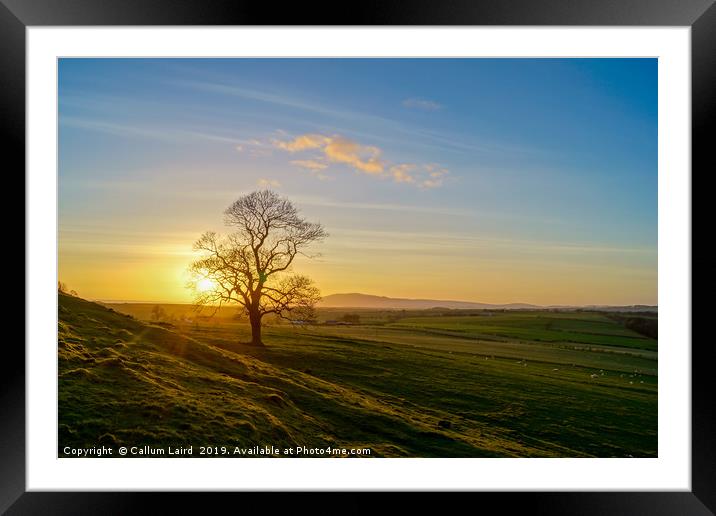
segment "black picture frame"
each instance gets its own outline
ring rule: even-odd
[[[716,112],[716,7],[713,0],[623,0],[618,2],[591,0],[455,0],[442,2],[415,0],[411,3],[385,0],[307,8],[305,3],[283,4],[280,9],[272,4],[237,0],[0,0],[0,119],[6,150],[6,177],[25,169],[25,30],[27,26],[110,25],[459,25],[690,26],[692,42],[692,193],[708,196],[707,189],[693,189],[693,179],[699,177],[697,184],[716,169],[716,160],[712,151]],[[692,337],[692,492],[475,493],[480,502],[497,502],[501,511],[526,510],[533,514],[664,514],[714,514],[716,507],[716,406],[711,397],[714,391],[711,370],[715,349],[710,339],[697,340]],[[5,342],[0,375],[0,512],[11,514],[140,514],[154,511],[152,504],[161,496],[162,512],[206,512],[206,502],[186,493],[51,493],[25,492],[25,352],[16,342]],[[360,513],[377,507],[379,494],[352,493],[335,501],[336,494],[325,493],[317,502],[307,503],[312,513]],[[268,502],[257,498],[256,493],[225,493],[218,496],[232,505],[241,496],[241,510],[263,511]],[[708,222],[710,213],[695,211],[692,197],[692,229]],[[692,235],[692,270],[714,269],[703,255],[695,261]],[[425,508],[427,501],[422,493],[413,493],[410,498]],[[700,304],[692,300],[693,312],[709,310],[705,299]],[[270,506],[275,507],[287,497],[273,494]],[[697,283],[697,291],[707,291],[708,283]],[[292,501],[292,511],[305,505]]]

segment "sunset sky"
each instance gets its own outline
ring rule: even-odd
[[[315,248],[322,257],[298,262],[295,269],[312,277],[324,294],[355,292],[389,296],[503,303],[568,304],[657,304],[657,60],[650,59],[61,59],[59,63],[59,279],[87,299],[189,303],[187,266],[193,258],[192,243],[206,230],[224,231],[222,211],[239,196],[266,186],[291,199],[307,219],[321,222],[331,236]]]

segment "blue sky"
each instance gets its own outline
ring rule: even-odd
[[[205,229],[223,230],[221,213],[237,196],[267,185],[293,200],[308,218],[320,220],[332,235],[321,248],[322,258],[302,264],[326,294],[353,291],[395,296],[548,304],[657,304],[657,61],[653,59],[61,59],[59,67],[59,146],[60,277],[91,298],[163,301],[186,300],[181,279],[191,255],[191,243]],[[117,278],[102,281],[110,269]]]

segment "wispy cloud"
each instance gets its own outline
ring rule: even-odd
[[[290,162],[294,165],[315,172],[326,169],[330,163],[337,163],[344,164],[359,172],[376,177],[389,177],[396,183],[412,184],[421,188],[435,188],[443,185],[444,177],[448,174],[448,170],[435,164],[423,164],[401,163],[391,164],[383,158],[382,148],[372,145],[367,145],[339,135],[330,136],[316,133],[309,133],[286,139],[274,139],[270,141],[274,147],[292,154],[307,151],[321,154],[310,159],[294,160]],[[327,179],[328,176],[323,175],[318,179]]]
[[[331,142],[331,138],[318,134],[305,134],[288,141],[273,140],[273,144],[278,148],[290,152],[295,152],[324,147]]]
[[[386,212],[420,213],[433,215],[472,218],[476,216],[476,212],[460,210],[448,207],[433,207],[421,205],[414,205],[391,203],[369,203],[353,202],[342,200],[340,201],[319,197],[295,196],[296,202],[302,205],[330,208],[334,208],[342,210],[348,208],[371,211]]]
[[[409,183],[424,189],[436,188],[442,186],[446,175],[450,172],[445,168],[433,163],[419,166],[415,164],[404,163],[395,165],[390,168],[390,173],[394,182],[399,183]]]
[[[424,165],[423,169],[427,173],[428,177],[420,182],[420,186],[423,188],[436,188],[442,186],[444,179],[450,173],[447,169],[437,164],[432,163]]]
[[[315,160],[293,160],[290,164],[309,170],[322,170],[328,167],[327,163]]]
[[[302,100],[291,96],[278,93],[274,93],[246,87],[236,84],[229,84],[218,82],[213,82],[186,80],[172,81],[173,85],[182,86],[203,91],[239,97],[251,100],[259,101],[281,106],[335,116],[344,117],[346,112],[331,109],[327,107]]]
[[[327,136],[319,134],[304,134],[289,140],[272,140],[273,145],[282,150],[292,153],[308,150],[321,150],[324,159],[330,162],[345,164],[358,171],[372,175],[378,175],[383,173],[385,166],[380,158],[382,151],[377,146],[363,145],[353,140],[340,136]],[[323,169],[328,166],[323,162],[312,159],[310,160],[296,160],[291,163],[310,169]]]
[[[405,142],[404,136],[410,136],[410,141],[423,146],[427,145],[452,152],[467,153],[491,153],[504,151],[536,154],[545,154],[543,149],[511,144],[507,142],[485,141],[463,141],[458,135],[435,132],[383,116],[360,111],[330,106],[323,103],[315,103],[290,94],[279,92],[271,92],[227,82],[217,82],[183,80],[172,81],[172,85],[268,103],[279,106],[287,107],[326,116],[339,121],[350,120],[355,127],[356,123],[375,128],[379,127],[398,134],[394,137],[373,134],[373,138]],[[433,111],[441,110],[445,106],[434,100],[417,97],[406,98],[402,103],[406,108]],[[355,128],[337,127],[338,130],[344,133],[356,133]]]
[[[401,164],[390,167],[390,172],[395,182],[400,183],[404,182],[409,183],[413,183],[415,180],[411,173],[415,169],[415,165],[411,164]]]
[[[268,188],[272,187],[277,188],[281,187],[281,183],[277,180],[273,179],[262,178],[257,181],[257,185],[260,187],[264,188]]]
[[[150,139],[169,142],[192,142],[198,139],[220,143],[234,145],[237,151],[241,152],[250,147],[259,147],[264,145],[257,139],[246,139],[199,130],[190,129],[182,130],[171,127],[137,124],[128,124],[108,122],[91,118],[61,115],[58,123],[63,126],[87,130],[93,132],[97,131],[117,136],[131,138]]]
[[[251,156],[258,157],[263,157],[271,155],[271,147],[263,142],[254,138],[249,139],[241,141],[241,144],[235,146],[235,149],[239,152],[243,153],[247,153]]]
[[[371,139],[390,143],[409,144],[420,148],[431,147],[445,152],[490,154],[499,152],[526,153],[544,155],[549,153],[543,149],[481,139],[477,141],[466,139],[461,135],[447,133],[443,130],[436,132],[377,114],[329,105],[323,102],[318,103],[290,93],[237,84],[233,78],[225,77],[221,79],[209,80],[203,77],[193,80],[166,80],[166,86],[185,88],[262,102],[326,116],[340,123],[329,130],[354,137]],[[149,110],[156,104],[133,97],[89,95],[64,94],[61,100],[63,106],[89,108],[96,112],[111,113],[123,113],[131,109]],[[85,120],[84,128],[129,137],[149,137],[159,140],[188,140],[192,133],[177,134],[176,125],[169,127],[120,127],[116,124],[105,124],[105,120]],[[269,152],[267,148],[254,146],[230,135],[212,134],[212,130],[202,129],[194,133],[194,139],[199,138],[217,141],[224,139],[235,141],[242,151],[254,155],[265,155]],[[414,109],[430,109],[427,105],[436,104],[440,110],[443,106],[436,101],[424,98],[415,97],[404,100],[409,104],[415,103]],[[279,117],[275,114],[261,113],[261,120],[272,119],[284,123],[295,121],[295,116]],[[69,118],[61,113],[60,124],[78,126],[83,122],[63,120]],[[326,131],[327,123],[315,124],[306,117],[305,124],[315,126],[317,130]],[[195,74],[199,77],[200,70],[190,67],[181,67],[181,72]],[[421,101],[429,103],[421,107]],[[350,126],[345,125],[345,121],[350,121]],[[176,105],[178,109],[185,106]]]
[[[322,172],[330,165],[324,161],[313,159],[309,159],[307,160],[295,160],[291,161],[292,165],[299,167],[310,172],[313,177],[321,181],[333,180],[334,177]]]
[[[492,235],[478,236],[468,233],[445,233],[380,230],[368,230],[345,227],[332,229],[358,247],[366,248],[373,245],[376,249],[387,249],[391,244],[416,246],[422,243],[426,248],[455,249],[501,249],[510,250],[512,254],[529,255],[536,254],[608,255],[624,255],[655,256],[657,252],[655,248],[647,246],[623,246],[597,242],[541,241],[519,238],[505,238]]]
[[[402,102],[403,106],[413,109],[418,109],[428,111],[436,111],[441,109],[442,105],[435,101],[423,98],[414,97],[406,99]]]
[[[374,146],[366,146],[345,138],[337,137],[332,139],[323,149],[326,156],[329,160],[340,163],[344,163],[358,170],[371,175],[381,174],[384,169],[384,163],[380,160],[381,150]]]
[[[60,116],[59,121],[60,125],[92,131],[98,131],[118,136],[134,138],[150,138],[165,141],[175,141],[182,135],[177,132],[168,132],[159,128],[135,126],[131,125],[113,123],[80,117]]]

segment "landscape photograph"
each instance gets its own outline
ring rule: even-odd
[[[641,458],[658,456],[657,60],[636,58],[171,58],[59,58],[58,101],[57,456],[63,458],[511,458],[566,457]]]

